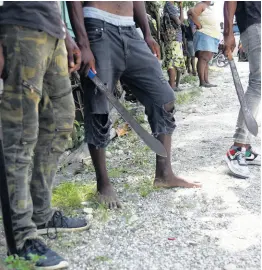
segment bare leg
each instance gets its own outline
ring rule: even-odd
[[[175,176],[172,170],[171,163],[171,145],[172,137],[169,135],[162,134],[158,136],[158,140],[162,142],[165,147],[167,151],[167,156],[165,159],[164,157],[156,156],[156,169],[154,185],[156,187],[172,188],[173,187],[195,188],[201,187],[201,184],[191,183],[177,176]]]
[[[93,163],[96,173],[97,184],[98,198],[100,202],[101,203],[105,204],[108,208],[112,209],[113,208],[120,208],[121,206],[114,191],[109,179],[106,167],[106,162],[105,149],[103,148],[98,148],[98,149],[93,145],[89,144],[88,146]]]
[[[191,72],[190,61],[190,57],[187,57],[186,66],[187,66],[188,74],[192,73]]]
[[[207,61],[204,73],[204,80],[207,84],[211,84],[209,82],[208,76],[208,72],[209,66],[208,68],[208,63]]]
[[[205,83],[204,76],[205,74],[206,60],[202,57],[200,51],[199,54],[197,65],[197,70],[200,83],[200,86],[203,86]]]
[[[169,83],[172,89],[176,88],[175,87],[176,77],[176,69],[174,68],[170,68],[169,70],[168,68],[169,82]]]
[[[178,88],[180,83],[181,73],[180,71],[176,70],[176,88]]]
[[[196,68],[195,61],[195,57],[191,57],[192,74],[195,76],[196,76]]]

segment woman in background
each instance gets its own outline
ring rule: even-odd
[[[208,76],[208,63],[212,58],[214,53],[218,53],[218,47],[220,35],[220,25],[215,12],[212,7],[211,1],[202,1],[193,8],[188,11],[188,17],[193,21],[197,28],[197,31],[195,32],[193,40],[196,57],[198,58],[197,69],[198,74],[200,82],[200,86],[205,87],[216,87],[216,85],[210,84]]]

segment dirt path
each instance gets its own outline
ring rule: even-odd
[[[110,174],[124,207],[121,211],[107,211],[101,208],[90,210],[94,205],[87,203],[85,211],[93,214],[92,227],[89,232],[85,232],[80,234],[60,235],[57,241],[47,241],[53,248],[64,255],[70,261],[71,269],[105,270],[110,269],[131,270],[181,270],[202,270],[206,269],[215,270],[228,270],[241,269],[250,270],[260,269],[260,167],[251,167],[252,177],[246,180],[236,179],[228,175],[223,159],[226,151],[232,142],[232,137],[239,107],[229,68],[213,72],[211,81],[218,84],[217,88],[201,90],[191,84],[191,90],[201,91],[200,97],[194,94],[194,100],[178,106],[176,115],[177,129],[173,137],[173,169],[179,174],[190,179],[201,181],[204,187],[200,190],[175,189],[171,190],[154,190],[151,185],[154,172],[155,157],[132,133],[128,138],[119,138],[111,144],[108,155],[110,160],[108,165]],[[94,183],[94,173],[88,165],[88,171],[69,178],[78,183]],[[248,63],[237,63],[243,85],[246,86],[248,78]],[[255,140],[255,147],[260,148],[260,134]],[[65,173],[57,176],[68,180],[70,175]],[[182,93],[181,100],[188,95]],[[0,255],[5,256],[3,247]]]

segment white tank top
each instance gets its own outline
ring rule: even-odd
[[[208,6],[205,10],[204,10],[198,18],[202,26],[202,28],[198,30],[198,31],[217,39],[221,38],[220,37],[220,27],[219,20],[217,16],[217,12],[214,11],[213,7]]]

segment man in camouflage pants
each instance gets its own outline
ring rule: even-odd
[[[60,269],[68,266],[67,262],[44,244],[39,238],[38,234],[45,234],[49,231],[72,231],[85,229],[89,226],[85,220],[65,217],[61,212],[52,210],[51,205],[52,185],[56,171],[59,157],[64,151],[73,126],[74,116],[74,104],[69,77],[67,50],[69,57],[73,56],[73,50],[77,52],[78,64],[71,63],[74,58],[70,60],[71,71],[78,69],[80,64],[80,52],[71,37],[67,36],[65,46],[65,29],[61,19],[57,2],[4,2],[4,6],[0,7],[0,67],[4,64],[4,69],[0,74],[4,81],[4,89],[0,111],[3,128],[3,140],[13,225],[15,238],[19,255],[28,259],[30,253],[45,257],[36,264],[44,269]],[[28,171],[33,160],[32,176]]]

